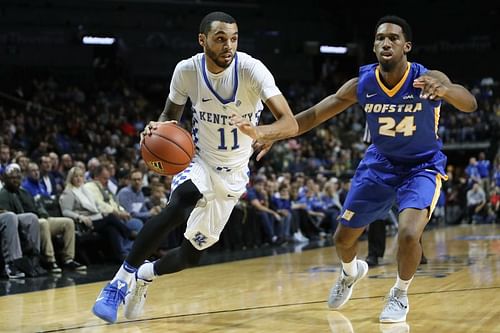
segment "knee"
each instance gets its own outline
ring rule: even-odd
[[[2,214],[2,220],[6,222],[5,223],[10,225],[15,224],[17,228],[18,222],[17,215],[12,212],[5,212],[3,213]]]
[[[68,232],[73,233],[75,232],[75,223],[72,219],[68,218],[66,219],[65,220],[65,230],[68,230]]]
[[[334,237],[335,245],[336,246],[342,248],[350,248],[355,245],[356,240],[357,239],[352,237],[347,234],[340,232],[336,232]]]
[[[131,218],[127,223],[127,226],[130,230],[138,232],[142,229],[143,225],[143,222],[140,220],[135,218]]]
[[[414,229],[405,228],[398,230],[398,242],[400,246],[410,245],[414,245],[419,243],[419,240],[421,235],[417,233]]]
[[[45,232],[49,231],[49,224],[48,220],[44,219],[39,219],[38,221],[40,226],[40,230],[41,232]]]

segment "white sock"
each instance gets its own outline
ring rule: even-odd
[[[403,291],[407,291],[411,282],[412,282],[413,276],[411,279],[407,280],[402,280],[399,276],[399,274],[398,273],[396,282],[394,286],[394,287],[399,289]]]
[[[124,262],[120,267],[118,271],[112,280],[112,282],[118,279],[125,281],[129,286],[134,278],[137,268],[134,267],[130,265],[125,261]]]
[[[157,275],[154,269],[154,262],[147,262],[145,263],[139,267],[137,274],[137,276],[141,279],[148,281],[152,281]]]
[[[355,256],[352,261],[348,263],[342,262],[343,274],[346,276],[355,276],[358,274],[357,263],[357,257]]]

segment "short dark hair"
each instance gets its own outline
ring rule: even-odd
[[[403,34],[407,42],[411,42],[412,40],[412,31],[410,26],[406,20],[398,16],[392,15],[388,15],[379,19],[376,25],[375,30],[375,35],[376,33],[378,28],[381,24],[386,23],[390,23],[395,24],[401,27],[403,32]]]
[[[218,21],[231,24],[236,22],[236,20],[230,15],[226,13],[222,12],[212,12],[208,14],[202,19],[202,20],[200,24],[199,32],[205,34],[206,36],[211,29],[212,22],[217,21]]]

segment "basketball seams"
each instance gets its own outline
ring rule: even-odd
[[[174,129],[178,130],[186,136],[188,140],[191,144],[192,149],[191,150],[192,152],[187,154],[190,156],[194,155],[195,151],[195,148],[193,140],[191,133],[187,131],[187,130],[180,126],[175,124],[167,123],[168,124],[163,124],[160,126],[166,126],[176,128]],[[183,150],[187,153],[184,149]]]
[[[159,160],[166,163],[174,165],[186,165],[190,163],[181,163],[171,162],[166,160],[162,157],[160,157],[152,151],[151,150],[146,144],[146,140],[142,145],[145,147],[150,154]],[[168,141],[170,141],[180,148],[176,143],[170,140]],[[165,138],[162,136],[163,138],[168,140],[169,139]],[[183,149],[182,150],[185,152]]]
[[[155,132],[151,132],[153,133],[151,134],[162,138],[174,144],[175,145],[186,154],[188,159],[190,160],[190,158],[191,154],[189,153],[181,146],[176,142],[173,140],[169,139],[169,138]],[[190,142],[192,142],[192,138],[190,136]],[[178,165],[183,164],[185,163],[181,163]],[[171,163],[173,164],[175,164],[176,163]],[[172,162],[168,162],[170,163]]]
[[[188,156],[194,155],[195,151],[193,139],[191,133],[190,133],[185,129],[181,127],[179,127],[184,134],[185,135],[186,135],[189,141],[190,142],[191,142],[192,153],[187,155],[190,155]]]

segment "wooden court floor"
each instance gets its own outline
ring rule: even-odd
[[[90,309],[104,282],[0,297],[0,332],[216,332],[233,333],[254,332],[258,333],[325,332],[329,333],[370,332],[394,333],[405,332],[500,332],[500,227],[493,225],[450,227],[425,232],[424,246],[431,263],[421,266],[410,289],[410,311],[407,324],[378,324],[378,316],[383,304],[383,298],[394,282],[395,273],[394,256],[394,239],[389,239],[384,264],[369,271],[368,277],[357,284],[350,302],[340,312],[327,310],[326,298],[330,288],[337,276],[338,263],[331,247],[201,267],[157,279],[150,289],[144,315],[137,320],[129,321],[120,314],[118,323],[109,326],[91,314]],[[361,257],[366,256],[366,242],[360,242]]]

